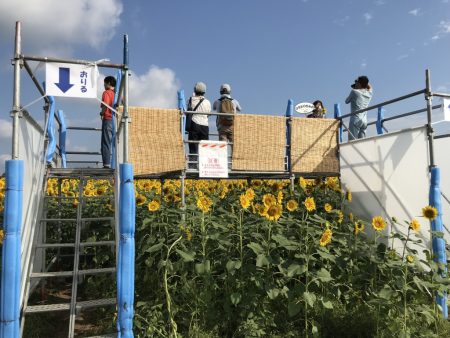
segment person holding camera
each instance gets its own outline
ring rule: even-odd
[[[345,101],[346,104],[351,103],[351,113],[367,108],[369,106],[372,96],[373,91],[371,85],[367,76],[359,76],[351,86],[352,89],[349,95]],[[357,139],[364,138],[366,134],[367,122],[367,111],[350,116],[348,140],[352,140]]]

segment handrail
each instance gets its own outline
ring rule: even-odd
[[[124,69],[126,65],[120,64],[116,64],[104,61],[92,61],[76,59],[67,59],[47,57],[34,56],[30,55],[20,55],[23,60],[37,61],[42,62],[65,63],[69,64],[90,65],[96,65],[99,67]]]
[[[381,107],[382,107],[386,105],[398,102],[408,98],[416,96],[422,94],[423,94],[427,91],[424,89],[408,94],[404,95],[394,99],[388,100],[378,104],[359,110],[356,111],[351,113],[345,114],[336,118],[341,120],[344,118],[348,117],[364,112]]]

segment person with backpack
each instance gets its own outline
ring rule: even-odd
[[[236,114],[236,112],[242,110],[239,102],[231,97],[231,86],[228,84],[221,84],[220,91],[221,97],[213,103],[213,110],[219,113],[224,113],[228,115],[222,116],[218,115],[216,121],[216,125],[218,130],[219,136],[219,141],[224,141],[233,142],[233,138],[234,116],[228,114]]]
[[[190,141],[194,141],[209,140],[209,128],[208,115],[200,114],[187,114],[186,119],[186,130],[188,133],[188,138]],[[187,107],[187,111],[202,112],[211,112],[211,105],[210,101],[205,98],[206,89],[206,85],[202,82],[197,82],[194,87],[194,91],[193,95],[189,98]],[[189,154],[198,154],[198,143],[189,143]]]

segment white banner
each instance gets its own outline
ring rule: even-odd
[[[444,116],[444,120],[446,121],[450,121],[450,99],[444,98],[442,100],[442,111]]]
[[[59,63],[46,63],[46,95],[53,96],[88,98],[97,98],[97,67],[94,65],[83,65]]]
[[[206,141],[204,140],[199,142],[199,177],[206,178],[228,178],[228,160],[227,143],[222,141]]]

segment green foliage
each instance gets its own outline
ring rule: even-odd
[[[383,243],[402,243],[407,253],[415,256],[408,244],[415,240],[413,233],[407,238],[394,233],[388,236],[377,233],[375,240],[366,238],[364,230],[355,236],[355,221],[345,210],[347,202],[336,183],[330,185],[328,181],[310,182],[291,191],[285,181],[251,181],[205,181],[187,182],[186,210],[174,197],[179,192],[177,183],[168,181],[162,187],[162,194],[140,190],[139,181],[136,189],[150,200],[157,198],[161,205],[157,211],[150,213],[145,205],[138,209],[136,240],[136,302],[135,333],[142,337],[302,337],[391,337],[395,336],[438,337],[446,327],[441,321],[433,299],[437,291],[446,291],[448,287],[447,279],[440,277],[439,267],[427,261],[407,263],[405,253],[401,256]],[[278,220],[269,221],[257,207],[263,205],[263,195],[272,193],[282,207],[282,215]],[[200,196],[206,196],[212,200],[212,208],[205,213],[195,206]],[[249,208],[245,209],[239,199],[251,186],[255,193]],[[308,196],[314,199],[316,209],[308,212],[303,203]],[[297,202],[298,208],[288,212],[287,203],[291,199]],[[332,232],[331,242],[323,241],[326,228]],[[328,213],[324,209],[326,202],[333,207]],[[367,230],[371,223],[363,222]]]

